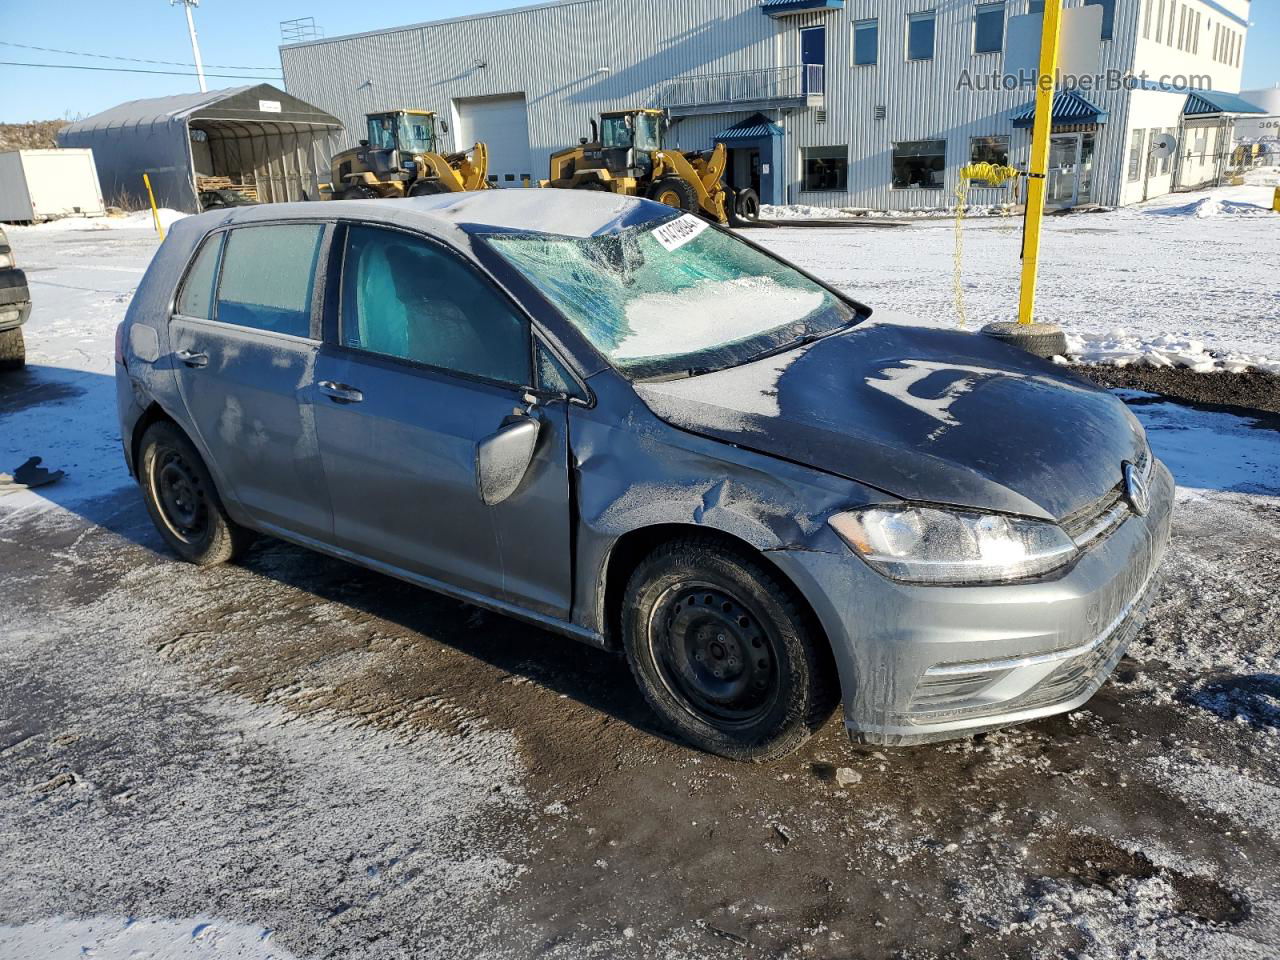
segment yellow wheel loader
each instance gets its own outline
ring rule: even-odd
[[[397,110],[366,115],[368,138],[360,141],[360,145],[337,154],[331,159],[331,182],[327,191],[321,186],[322,194],[331,199],[389,198],[427,195],[489,188],[487,146],[478,142],[468,150],[449,154],[438,153],[436,115],[429,111]],[[439,121],[441,132],[448,132],[446,123]]]
[[[720,223],[728,223],[731,206],[729,192],[721,180],[727,156],[723,143],[706,153],[664,149],[663,136],[667,125],[664,111],[653,109],[635,109],[601,114],[599,126],[592,120],[592,139],[583,138],[577,146],[551,154],[549,178],[541,187],[598,190],[649,198],[691,213],[697,213]]]

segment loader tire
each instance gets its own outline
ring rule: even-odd
[[[443,184],[436,180],[420,180],[413,185],[408,192],[408,196],[413,197],[438,195],[449,192],[447,188]]]
[[[0,372],[21,370],[25,365],[25,347],[22,329],[20,327],[0,332]]]
[[[649,198],[665,205],[670,206],[688,213],[695,213],[698,209],[698,201],[696,192],[692,185],[680,177],[663,177],[652,185],[648,193]]]
[[[350,185],[342,190],[337,196],[340,200],[359,199],[377,199],[379,195],[370,187],[365,184],[357,184]]]
[[[760,215],[760,202],[758,194],[752,188],[745,188],[737,193],[734,203],[735,212],[742,219],[752,221],[758,220]]]

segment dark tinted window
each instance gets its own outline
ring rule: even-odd
[[[1085,5],[1099,5],[1103,7],[1102,39],[1107,40],[1113,39],[1114,33],[1115,11],[1115,0],[1085,0]]]
[[[350,227],[344,261],[341,338],[344,345],[453,371],[518,385],[530,384],[530,353],[528,324],[489,282],[452,253],[436,245],[400,232],[362,226]]]
[[[923,13],[911,15],[908,20],[907,60],[931,60],[934,56],[936,17],[934,12]]]
[[[876,65],[878,57],[878,21],[873,19],[856,22],[854,28],[854,61],[856,65]]]
[[[317,224],[281,224],[237,228],[230,231],[225,247],[222,277],[218,290],[217,317],[219,321],[272,332],[304,337],[310,336],[312,292],[323,227]]]
[[[185,280],[176,305],[176,312],[185,316],[209,319],[213,316],[212,309],[223,235],[217,234],[204,241]]]
[[[833,146],[831,147],[803,147],[804,171],[804,190],[809,191],[847,191],[848,167],[848,146]]]
[[[1002,50],[1004,38],[1005,4],[1002,2],[982,3],[976,6],[974,49],[976,53],[998,52]]]

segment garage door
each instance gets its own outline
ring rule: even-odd
[[[489,152],[489,172],[491,181],[501,186],[517,186],[524,177],[535,178],[531,163],[525,96],[521,93],[491,97],[459,99],[454,100],[455,134],[454,142],[461,149],[475,142],[486,142]]]

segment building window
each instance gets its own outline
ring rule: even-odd
[[[878,61],[878,19],[869,19],[856,22],[854,26],[854,65],[875,65]]]
[[[1145,129],[1136,129],[1132,132],[1127,175],[1127,181],[1132,182],[1139,181],[1141,174],[1143,148],[1145,141]]]
[[[945,140],[928,140],[894,143],[892,158],[892,185],[894,189],[942,189],[945,169]]]
[[[1003,48],[1005,17],[1005,3],[1001,0],[997,2],[986,2],[977,4],[975,15],[974,52],[979,53],[1000,52]]]
[[[1029,0],[1028,7],[1028,14],[1044,14],[1045,0]]]
[[[1103,9],[1102,40],[1113,40],[1114,32],[1115,10],[1115,0],[1085,0],[1085,5],[1100,5]]]
[[[804,172],[804,191],[825,191],[846,192],[848,180],[848,147],[846,146],[808,147],[802,149]]]
[[[932,60],[934,56],[936,24],[936,12],[928,12],[910,15],[908,19],[907,44],[907,60],[920,61]]]
[[[1177,0],[1171,0],[1169,8],[1169,17],[1167,31],[1166,45],[1174,47],[1174,37],[1176,26],[1176,16],[1178,7]]]
[[[1173,154],[1172,152],[1161,159],[1160,173],[1162,176],[1171,174],[1173,161]],[[1164,132],[1171,137],[1176,137],[1177,132],[1175,128],[1169,128]]]
[[[975,164],[980,163],[989,163],[996,166],[1009,166],[1010,137],[1006,136],[971,137],[970,162]],[[986,181],[974,181],[982,185],[986,185]]]
[[[1143,39],[1150,39],[1151,35],[1152,18],[1153,10],[1157,0],[1146,0],[1146,5],[1144,13],[1143,28]]]
[[[1165,10],[1165,6],[1166,0],[1159,0],[1158,12],[1155,29],[1154,39],[1159,42],[1163,34],[1163,29]]]

